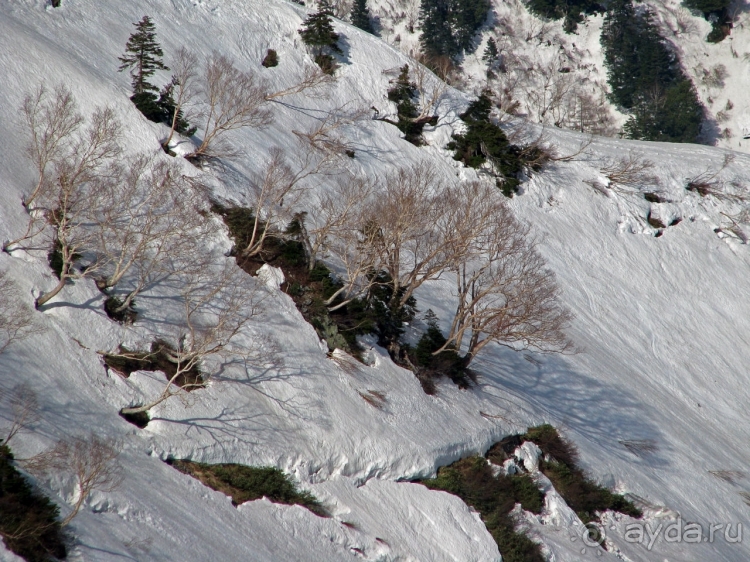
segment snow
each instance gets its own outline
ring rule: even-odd
[[[640,499],[651,525],[676,516],[703,524],[747,522],[747,507],[738,492],[750,489],[746,478],[730,483],[709,474],[711,470],[743,470],[750,464],[747,368],[750,364],[749,251],[735,236],[718,237],[714,231],[737,206],[685,191],[685,179],[722,163],[725,152],[716,148],[595,138],[588,152],[569,162],[558,162],[529,180],[510,205],[532,228],[576,318],[570,332],[579,352],[566,356],[519,353],[490,346],[476,364],[478,385],[465,392],[443,380],[436,396],[426,396],[412,374],[393,365],[386,352],[370,342],[368,366],[331,357],[288,296],[276,290],[280,277],[268,275],[266,312],[243,337],[275,340],[285,361],[280,367],[227,365],[187,404],[175,399],[154,408],[149,426],[140,431],[117,416],[117,410],[159,387],[160,374],[137,372],[126,380],[104,368],[96,351],[116,349],[118,343],[145,343],[171,313],[161,288],[140,299],[145,320],[127,328],[112,323],[102,311],[102,297],[90,280],[69,286],[35,319],[47,329],[0,355],[0,388],[6,390],[23,380],[39,392],[43,418],[10,443],[18,458],[32,456],[61,438],[91,431],[122,440],[125,477],[118,490],[94,493],[70,527],[76,539],[70,560],[102,561],[122,558],[164,560],[497,560],[497,547],[477,516],[454,496],[405,482],[469,454],[482,452],[502,437],[544,422],[552,423],[580,448],[582,464],[594,477]],[[24,137],[17,109],[25,93],[41,84],[67,83],[88,113],[96,104],[111,104],[125,124],[127,150],[159,152],[165,129],[142,118],[128,100],[128,76],[115,71],[132,23],[147,13],[152,17],[166,54],[186,43],[203,56],[215,49],[264,74],[276,88],[288,87],[310,62],[296,34],[306,11],[282,0],[174,0],[169,3],[66,0],[60,9],[45,8],[43,0],[15,0],[0,4],[0,125],[0,239],[11,239],[25,228],[20,198],[34,176],[23,156]],[[241,131],[232,137],[242,156],[208,172],[217,196],[246,202],[247,186],[277,145],[294,155],[296,135],[322,113],[345,105],[387,110],[388,71],[408,62],[402,54],[376,38],[341,23],[348,58],[327,98],[298,97],[273,106],[276,124],[264,130]],[[358,154],[349,164],[351,172],[382,176],[396,165],[425,160],[449,179],[474,176],[452,161],[443,147],[467,98],[451,89],[440,106],[441,120],[422,149],[405,142],[394,127],[379,121],[359,120],[346,130]],[[323,519],[298,506],[281,506],[262,500],[234,507],[228,498],[161,462],[168,458],[278,466],[325,502],[334,517]],[[603,559],[646,560],[740,561],[750,559],[750,547],[720,539],[700,544],[655,542],[652,549],[624,541],[625,517],[606,528],[611,547]],[[586,181],[602,178],[601,165],[634,151],[651,160],[668,204],[650,204],[639,194],[597,192]],[[581,561],[580,532],[558,496],[551,494],[542,518],[520,516],[554,561]],[[43,252],[0,254],[0,264],[17,282],[28,299],[55,284]],[[417,294],[419,309],[431,309],[447,324],[453,304],[449,280],[427,284]],[[73,494],[72,482],[61,475],[40,483],[67,514]],[[584,137],[567,131],[551,130],[548,137],[562,155],[575,153]],[[750,182],[750,157],[740,154],[723,173],[726,181]],[[645,219],[649,210],[684,219],[657,238]],[[657,450],[638,457],[619,442],[648,439]],[[371,407],[359,394],[370,389],[386,393],[384,408]],[[268,47],[279,51],[280,67],[262,70],[259,63]],[[223,236],[203,248],[221,257],[232,244]],[[325,180],[311,180],[310,191],[325,189]],[[10,412],[4,403],[0,415],[7,421]],[[184,162],[185,173],[200,173]]]

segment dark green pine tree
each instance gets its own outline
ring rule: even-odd
[[[421,0],[419,15],[419,21],[421,32],[420,40],[425,54],[431,57],[447,56],[452,57],[458,54],[460,50],[452,32],[449,19],[449,7],[446,0]]]
[[[326,73],[333,74],[336,67],[334,59],[331,53],[342,53],[338,43],[339,36],[334,30],[332,21],[333,13],[329,0],[320,0],[318,11],[310,15],[303,23],[303,27],[299,32],[304,43],[312,47],[315,61]]]
[[[147,80],[158,70],[170,70],[162,61],[163,52],[156,38],[155,26],[148,16],[144,16],[141,21],[135,24],[136,30],[129,38],[126,44],[126,51],[124,57],[119,57],[120,64],[119,71],[130,69],[132,80],[133,95],[131,99],[141,112],[148,118],[155,121],[161,121],[161,114],[156,93],[160,90]]]
[[[350,16],[352,25],[373,34],[373,30],[369,10],[367,6],[367,0],[354,0],[354,2]]]
[[[396,125],[404,134],[406,140],[417,146],[423,144],[422,135],[422,131],[426,122],[419,122],[416,120],[419,115],[419,110],[418,105],[414,101],[417,91],[415,84],[409,81],[409,66],[405,65],[400,69],[400,73],[393,87],[388,90],[388,99],[396,104],[397,108],[397,120]]]
[[[494,38],[489,38],[488,42],[482,57],[482,60],[486,62],[490,65],[496,60],[499,53],[496,42],[495,42]]]

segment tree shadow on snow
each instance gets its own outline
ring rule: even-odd
[[[576,433],[579,439],[587,439],[597,447],[629,463],[645,462],[651,467],[665,467],[669,465],[669,450],[664,448],[661,429],[650,421],[660,417],[651,405],[639,401],[633,393],[606,380],[595,378],[577,371],[566,356],[523,353],[502,350],[477,359],[474,367],[480,374],[474,391],[480,398],[485,394],[490,400],[505,399],[496,393],[501,390],[515,398],[512,402],[524,409],[530,409],[534,416]],[[641,455],[623,445],[622,441],[653,444]]]

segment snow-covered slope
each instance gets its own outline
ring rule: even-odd
[[[155,408],[148,428],[139,431],[116,415],[118,410],[158,385],[158,374],[139,372],[125,380],[106,371],[96,352],[144,342],[163,313],[158,290],[140,301],[145,320],[127,328],[113,324],[102,311],[102,297],[90,280],[68,287],[36,319],[47,329],[0,354],[0,388],[26,381],[40,394],[43,418],[12,443],[18,457],[30,457],[62,437],[92,431],[123,440],[125,477],[118,490],[94,493],[72,525],[76,541],[70,560],[348,560],[498,560],[501,554],[479,519],[457,498],[400,481],[433,473],[437,467],[471,453],[482,452],[502,436],[550,421],[579,446],[584,467],[605,484],[638,497],[653,528],[677,514],[703,525],[746,523],[748,508],[739,492],[750,489],[750,479],[727,483],[708,471],[744,471],[750,460],[747,419],[750,305],[742,298],[750,288],[747,246],[713,231],[737,208],[684,190],[686,178],[721,165],[725,152],[711,148],[598,139],[573,161],[555,163],[523,185],[523,194],[510,202],[519,217],[531,223],[541,249],[562,285],[565,301],[576,315],[570,334],[580,352],[570,356],[543,356],[493,348],[477,362],[479,385],[465,392],[444,381],[437,396],[426,396],[413,374],[391,364],[386,352],[372,344],[370,366],[346,367],[332,360],[288,296],[270,289],[264,318],[252,324],[246,337],[270,337],[278,342],[285,364],[275,368],[226,366],[194,403],[167,402]],[[202,55],[216,50],[261,73],[278,89],[289,86],[311,62],[297,35],[305,10],[283,0],[174,0],[169,3],[66,0],[60,9],[46,8],[44,0],[15,0],[0,4],[0,125],[0,239],[11,239],[23,231],[25,215],[19,199],[35,177],[23,156],[25,140],[17,109],[24,95],[40,84],[67,83],[83,106],[112,105],[125,124],[127,149],[158,152],[164,129],[143,119],[129,101],[128,76],[117,73],[117,60],[135,21],[150,14],[167,55],[186,44]],[[327,98],[295,97],[273,107],[276,122],[266,130],[239,131],[232,140],[241,153],[227,168],[210,171],[218,195],[243,202],[248,178],[258,171],[274,146],[293,152],[296,136],[322,112],[355,107],[387,109],[388,71],[407,62],[403,55],[376,38],[339,23],[349,60],[337,71],[338,79]],[[543,541],[551,560],[577,560],[598,554],[630,560],[747,560],[750,547],[728,543],[720,532],[713,543],[687,544],[656,540],[651,549],[624,540],[624,519],[607,529],[610,552],[589,548],[583,556],[577,520],[549,495],[546,513],[529,521],[530,533]],[[334,517],[324,520],[301,508],[276,505],[263,500],[233,507],[229,499],[161,462],[168,457],[277,466],[292,474],[328,506]],[[425,160],[448,178],[472,177],[441,149],[468,97],[452,89],[441,102],[439,125],[427,134],[429,146],[418,148],[402,140],[397,129],[381,121],[359,120],[345,130],[358,155],[348,165],[357,173],[381,176],[396,165]],[[641,195],[591,187],[606,182],[599,169],[629,152],[652,159],[660,186],[647,187],[670,202],[649,204]],[[0,267],[10,271],[29,299],[54,284],[44,252],[24,254],[0,254]],[[453,307],[450,283],[435,282],[416,294],[420,310],[432,309],[446,322]],[[723,173],[727,182],[750,183],[750,158],[740,154]],[[72,483],[62,478],[40,482],[66,510],[72,502]],[[584,137],[556,130],[548,137],[561,155],[576,153]],[[682,221],[657,237],[646,221],[649,212]],[[370,407],[357,391],[382,390],[388,399],[383,410]],[[279,51],[280,67],[264,70],[259,64],[268,47]],[[652,442],[650,453],[637,457],[621,442]],[[205,251],[225,252],[231,245],[225,237]],[[311,190],[326,189],[324,180],[309,183]],[[185,161],[185,173],[199,173]]]

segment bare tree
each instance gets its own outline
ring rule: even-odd
[[[59,262],[58,283],[54,288],[37,299],[36,307],[42,306],[61,291],[69,280],[93,275],[104,265],[99,256],[93,255],[86,267],[76,271],[74,264],[92,244],[94,236],[89,226],[92,213],[97,209],[106,194],[117,182],[118,169],[112,161],[122,153],[118,141],[121,127],[111,108],[99,108],[94,113],[89,126],[55,164],[55,174],[40,192],[37,197],[46,219],[52,228],[51,244]]]
[[[332,186],[321,195],[315,205],[314,224],[308,224],[303,218],[302,222],[302,240],[309,258],[309,270],[313,269],[318,258],[332,247],[337,249],[333,251],[343,263],[347,264],[351,252],[345,250],[340,255],[337,250],[348,248],[348,243],[341,244],[341,238],[345,239],[353,229],[358,236],[357,226],[363,222],[360,218],[364,209],[370,204],[375,182],[368,178],[346,176],[340,176]],[[338,293],[331,298],[332,303],[340,293]],[[348,274],[349,279],[354,275]]]
[[[545,351],[569,351],[572,345],[563,331],[572,317],[559,300],[560,291],[551,272],[529,238],[529,228],[518,222],[504,203],[494,198],[477,216],[472,210],[466,216],[472,250],[463,254],[463,258],[455,264],[458,305],[444,346],[436,350],[436,354],[450,347],[464,353],[466,366],[490,341],[516,349],[536,348]],[[485,191],[481,186],[471,185],[466,188],[481,194]]]
[[[362,115],[359,111],[351,114],[332,111],[327,114],[306,131],[293,131],[299,141],[291,162],[282,149],[277,147],[271,149],[269,162],[255,183],[252,196],[254,214],[252,230],[240,253],[243,257],[251,257],[259,254],[269,236],[278,233],[277,224],[281,218],[290,220],[295,214],[294,210],[301,194],[306,180],[322,174],[333,174],[338,172],[337,163],[349,147],[339,133],[340,129]]]
[[[452,203],[460,186],[445,185],[434,170],[424,163],[401,169],[387,176],[384,188],[368,209],[360,229],[367,239],[363,247],[372,254],[370,259],[376,271],[383,271],[388,275],[393,293],[391,307],[403,306],[420,286],[427,281],[439,278],[468,246],[461,233],[454,228],[456,207]]]
[[[194,96],[194,84],[196,76],[196,69],[198,62],[196,55],[182,46],[178,51],[174,63],[172,63],[172,68],[174,72],[172,79],[172,84],[176,93],[174,98],[175,104],[169,133],[167,139],[162,143],[165,148],[168,148],[178,124],[180,114],[191,101]]]
[[[3,300],[0,306],[0,353],[2,353],[12,344],[43,330],[34,323],[32,310],[24,302],[24,298],[18,287],[8,275],[6,271],[0,271],[0,294]]]
[[[319,98],[325,98],[328,94],[326,87],[335,83],[335,77],[322,71],[319,66],[315,65],[305,69],[302,79],[291,86],[275,92],[268,93],[265,98],[268,101],[272,101],[276,102],[281,98],[302,93],[305,93],[306,97]]]
[[[25,97],[21,108],[30,136],[30,141],[26,148],[27,157],[32,161],[38,174],[37,184],[25,198],[24,203],[28,209],[32,209],[35,200],[47,178],[48,166],[61,160],[61,156],[65,153],[67,140],[76,133],[84,121],[70,90],[64,85],[57,86],[53,92],[49,92],[43,84]]]
[[[221,141],[228,132],[245,127],[260,128],[267,126],[272,122],[272,113],[265,106],[269,94],[268,85],[252,71],[243,72],[238,69],[230,58],[215,52],[207,60],[201,87],[201,91],[205,105],[202,115],[204,120],[203,131],[203,139],[199,147],[189,156],[195,158],[225,154],[231,152]]]
[[[179,332],[173,335],[173,344],[160,346],[159,350],[173,366],[171,375],[160,393],[142,404],[123,408],[120,413],[130,415],[145,412],[174,396],[185,398],[190,390],[204,387],[210,376],[202,372],[200,378],[186,376],[199,369],[211,358],[231,357],[250,358],[258,356],[259,348],[236,342],[249,322],[261,314],[262,293],[253,285],[248,286],[248,277],[234,265],[228,263],[218,272],[213,268],[207,268],[192,275],[187,281],[181,296],[181,313],[177,322]],[[187,381],[181,387],[176,384],[181,378]],[[115,354],[126,358],[130,355],[121,353]]]
[[[38,398],[36,393],[27,383],[17,383],[8,393],[3,395],[3,401],[6,401],[9,407],[12,418],[11,425],[5,438],[3,444],[7,445],[20,430],[25,428],[34,423],[40,419],[39,406]]]
[[[120,312],[130,307],[134,298],[146,288],[188,268],[201,267],[194,251],[199,241],[217,230],[217,225],[206,211],[207,200],[200,186],[182,174],[179,165],[174,161],[154,160],[149,156],[142,155],[127,159],[117,177],[122,179],[103,195],[92,219],[95,238],[92,242],[94,251],[101,255],[104,262],[97,282],[101,289],[113,289],[127,280],[128,290],[121,305],[113,312]]]
[[[34,206],[36,199],[50,182],[50,169],[62,160],[69,149],[69,144],[80,128],[83,122],[83,118],[69,89],[63,85],[59,85],[52,93],[42,84],[36,90],[25,97],[21,109],[29,137],[29,142],[26,147],[26,155],[33,164],[37,175],[37,182],[24,197],[23,203],[29,213],[29,219],[26,231],[23,235],[11,241],[4,242],[3,250],[11,253],[22,242],[33,238],[42,232],[47,225],[43,213]]]
[[[117,488],[122,480],[122,468],[117,459],[121,450],[121,443],[100,437],[92,432],[86,437],[69,438],[61,440],[51,449],[23,462],[24,467],[33,474],[41,476],[57,470],[71,475],[75,478],[77,491],[75,503],[71,511],[61,522],[62,527],[67,526],[79,512],[85,501],[94,490],[109,492]]]
[[[631,151],[626,155],[614,160],[609,160],[602,166],[601,171],[609,181],[609,189],[617,189],[623,186],[641,187],[646,186],[658,186],[660,182],[659,178],[650,171],[654,169],[654,163],[644,157],[641,153],[635,151]]]

